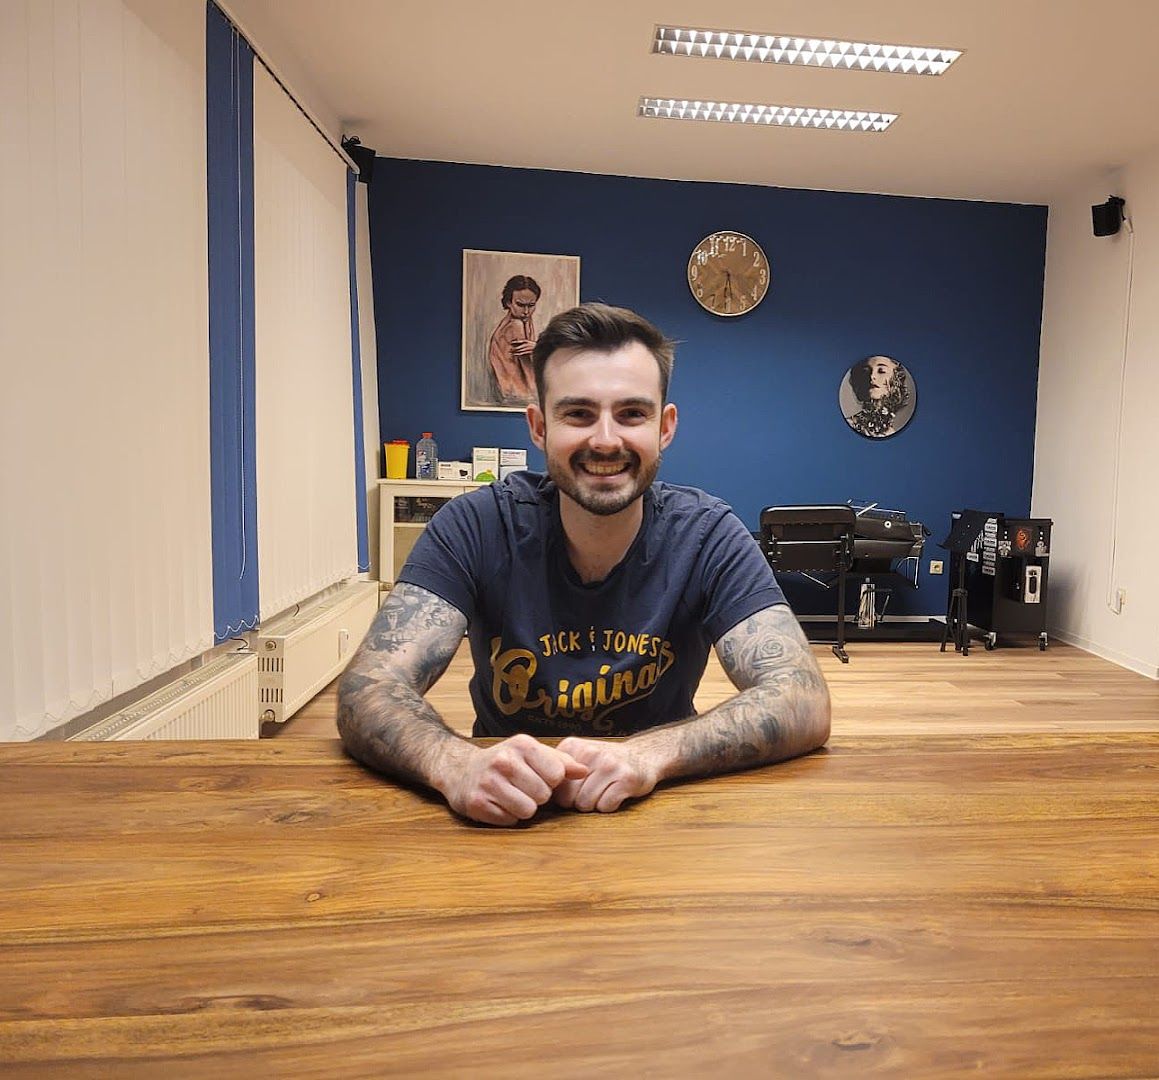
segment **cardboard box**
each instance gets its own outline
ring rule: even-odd
[[[470,480],[472,476],[472,463],[464,461],[440,461],[438,465],[437,480]]]
[[[473,447],[471,476],[475,481],[490,482],[499,478],[499,449],[495,447]]]
[[[527,451],[523,449],[517,449],[501,448],[499,452],[499,479],[504,479],[512,473],[527,470]]]

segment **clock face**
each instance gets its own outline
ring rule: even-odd
[[[735,231],[720,231],[707,236],[693,251],[688,262],[687,277],[690,290],[697,302],[709,312],[726,317],[742,315],[756,307],[764,298],[769,288],[771,273],[768,261],[761,247],[749,236]]]

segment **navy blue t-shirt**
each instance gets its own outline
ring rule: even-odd
[[[505,737],[524,731],[535,736],[620,736],[693,715],[693,699],[713,643],[736,624],[760,610],[787,602],[754,538],[725,503],[699,490],[656,482],[644,496],[642,528],[621,562],[599,583],[582,584],[567,555],[554,483],[541,474],[523,472],[445,503],[424,530],[399,578],[440,596],[466,615],[475,672],[469,687],[476,713],[474,735]]]

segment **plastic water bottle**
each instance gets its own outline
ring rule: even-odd
[[[422,432],[422,438],[416,443],[416,479],[425,480],[432,480],[437,479],[438,471],[438,448],[431,432]]]

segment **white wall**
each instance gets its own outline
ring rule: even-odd
[[[1159,361],[1159,150],[1116,171],[1091,175],[1050,206],[1041,352],[1032,514],[1054,519],[1050,581],[1050,633],[1153,678],[1159,678],[1159,561],[1155,550],[1159,529]],[[1114,193],[1126,199],[1134,237],[1124,228],[1116,237],[1093,237],[1090,208]],[[1126,603],[1117,614],[1107,602],[1118,588],[1126,589]],[[1133,260],[1133,279],[1128,302],[1128,273]],[[1130,328],[1124,353],[1124,321]]]

